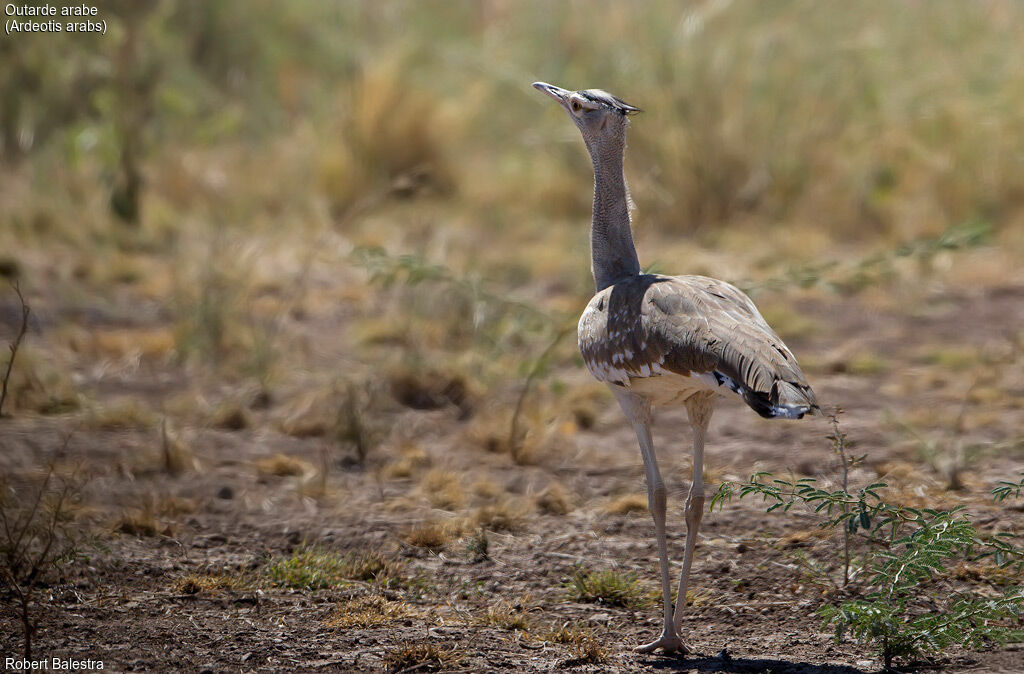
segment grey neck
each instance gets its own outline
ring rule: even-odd
[[[595,179],[591,241],[592,272],[595,280],[596,290],[600,291],[625,277],[638,275],[641,271],[631,233],[629,208],[630,201],[623,174],[623,159],[625,146],[624,139],[617,141],[606,141],[599,146],[588,147],[593,163]]]

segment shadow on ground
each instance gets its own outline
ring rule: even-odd
[[[740,673],[746,674],[759,673],[786,674],[865,674],[865,670],[845,665],[820,665],[803,662],[797,662],[764,658],[735,658],[727,656],[690,656],[653,658],[645,663],[651,669],[665,671]]]

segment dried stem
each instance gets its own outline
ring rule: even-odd
[[[510,453],[513,458],[517,456],[521,441],[519,427],[519,421],[525,401],[535,381],[543,371],[551,354],[568,334],[575,329],[575,325],[564,327],[557,332],[543,351],[534,362],[528,374],[516,403],[510,424],[508,443]]]
[[[842,482],[843,492],[849,493],[848,484],[849,462],[846,455],[846,435],[840,430],[839,417],[843,411],[838,405],[829,417],[834,432],[829,437],[833,444],[833,450],[839,455],[841,463]],[[844,548],[843,588],[849,584],[849,573],[851,556],[850,551],[850,532],[848,527],[843,526]],[[848,511],[849,505],[844,503],[842,507],[844,512]]]
[[[7,396],[8,390],[8,384],[17,353],[28,327],[30,312],[30,308],[26,303],[17,282],[13,282],[12,286],[19,299],[21,306],[22,319],[19,331],[15,339],[9,346],[11,354],[7,366],[5,373],[0,384],[0,417],[3,417],[3,406]]]

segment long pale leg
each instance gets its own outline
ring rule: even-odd
[[[673,624],[671,584],[666,536],[666,522],[667,490],[659,471],[650,431],[650,405],[646,400],[625,392],[615,391],[618,400],[625,414],[635,428],[643,459],[648,488],[649,506],[654,522],[658,547],[664,608],[664,622],[663,633],[656,641],[635,648],[640,652],[651,652],[659,648],[666,652],[683,651],[684,647]]]
[[[685,506],[685,519],[687,527],[684,556],[674,614],[673,625],[676,634],[682,634],[682,612],[685,605],[688,586],[688,579],[692,563],[694,550],[705,503],[705,496],[703,478],[704,440],[713,409],[713,397],[698,394],[687,400],[686,405],[693,430],[693,478]]]

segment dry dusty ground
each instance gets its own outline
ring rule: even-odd
[[[293,437],[274,428],[275,401],[252,400],[239,430],[206,424],[187,433],[191,463],[175,473],[160,469],[160,427],[111,428],[74,417],[18,415],[0,422],[0,467],[7,476],[27,476],[76,424],[67,457],[91,474],[84,497],[103,545],[46,592],[36,653],[102,659],[107,670],[128,671],[422,671],[434,665],[398,660],[399,652],[421,644],[438,646],[443,668],[459,671],[521,670],[850,673],[877,671],[881,665],[865,646],[833,642],[814,610],[837,595],[797,565],[799,552],[836,569],[835,541],[817,535],[811,514],[767,515],[759,503],[738,500],[704,518],[684,632],[694,654],[684,657],[633,654],[631,647],[659,630],[656,604],[630,608],[572,601],[565,587],[576,566],[636,572],[649,603],[657,568],[650,517],[621,497],[644,494],[643,471],[633,436],[608,398],[599,398],[595,418],[560,428],[546,450],[523,466],[472,441],[473,411],[448,405],[434,410],[392,409],[385,420],[402,441],[376,451],[362,466],[321,437]],[[842,298],[807,299],[794,310],[822,327],[789,339],[824,403],[844,406],[843,428],[867,462],[853,474],[854,484],[883,475],[905,502],[948,506],[965,502],[983,525],[1022,533],[1022,509],[995,506],[986,494],[993,484],[1024,466],[1021,357],[997,330],[963,330],[968,325],[1020,326],[1024,320],[1024,285],[983,291],[948,288],[913,312]],[[826,421],[767,422],[733,400],[721,403],[711,426],[707,473],[712,485],[762,469],[835,478],[837,463],[828,446]],[[285,588],[267,578],[267,566],[306,543],[330,553],[380,554],[389,564],[377,582],[354,579],[317,590]],[[655,438],[670,487],[670,546],[674,558],[681,556],[689,436],[682,411],[668,410],[659,415]],[[190,385],[177,368],[144,362],[95,386],[157,403]],[[945,671],[1024,671],[1024,650],[1012,645],[999,651],[954,654],[927,665]],[[948,491],[944,460],[925,451],[932,446],[964,448],[963,490]],[[18,654],[21,642],[13,606],[3,606],[0,653]],[[356,602],[369,597],[371,620],[388,619],[376,627],[343,626]],[[487,530],[488,558],[476,560],[471,544],[481,523]],[[307,326],[313,342],[345,317],[337,315]],[[410,531],[426,521],[441,541],[428,547]],[[551,631],[563,627],[564,641],[589,633],[596,648],[559,643]],[[978,356],[993,348],[1000,364],[992,376]],[[569,391],[586,384],[585,372],[564,372]],[[280,453],[300,462],[260,462]],[[12,306],[4,307],[4,323],[13,329]],[[899,418],[919,430],[919,438],[901,428]],[[955,575],[935,581],[954,586]],[[513,390],[500,403],[514,404]]]

